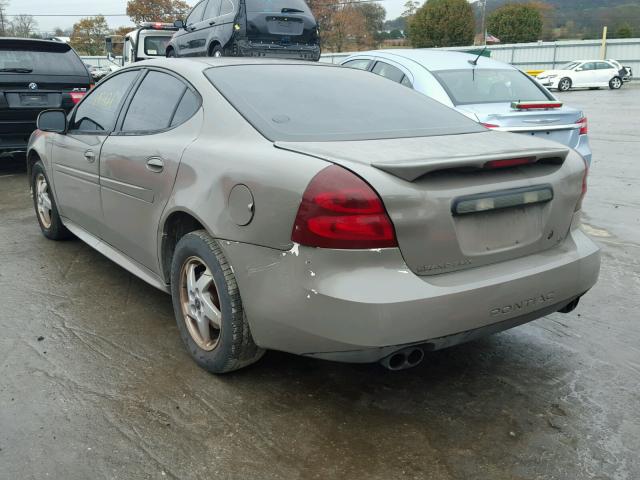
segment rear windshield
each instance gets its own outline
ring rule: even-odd
[[[368,72],[348,68],[314,65],[265,64],[218,67],[206,70],[206,76],[230,103],[264,136],[273,141],[329,141],[413,137],[468,133],[484,131],[483,127],[455,111],[408,88]]]
[[[305,13],[309,13],[309,8],[304,0],[246,0],[246,7],[248,12],[257,13],[257,12],[280,13],[285,13],[289,10],[294,12],[298,10]]]
[[[526,101],[549,100],[553,98],[525,74],[517,70],[507,69],[492,69],[476,68],[474,73],[474,69],[432,71],[433,74],[447,92],[455,105],[486,103],[498,103],[518,101]]]
[[[171,39],[171,36],[145,36],[144,39],[144,49],[145,55],[150,56],[160,56],[165,57],[166,47]]]
[[[0,73],[10,73],[10,70],[16,70],[16,73],[28,73],[50,75],[87,75],[87,72],[82,62],[72,49],[65,52],[45,51],[41,51],[26,49],[4,49],[0,46]]]

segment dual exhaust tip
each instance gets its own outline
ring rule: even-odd
[[[422,348],[418,347],[409,347],[398,351],[386,357],[380,361],[381,365],[387,369],[393,371],[397,371],[415,367],[423,361],[424,357],[424,352]]]

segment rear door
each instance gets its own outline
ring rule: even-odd
[[[608,85],[609,81],[614,77],[619,75],[619,70],[617,69],[607,62],[596,62],[597,81],[602,84]]]
[[[194,7],[185,21],[185,30],[177,37],[176,41],[179,51],[179,56],[192,56],[205,55],[207,46],[206,43],[206,31],[203,31],[205,24],[203,20],[205,10],[207,6],[207,0],[203,0]]]
[[[100,154],[103,143],[115,126],[116,120],[128,92],[139,74],[139,70],[129,70],[115,75],[100,84],[79,104],[72,117],[68,131],[65,135],[55,135],[53,143],[53,178],[56,195],[61,214],[95,235],[100,236],[102,229],[102,212],[99,188],[99,174]]]
[[[585,62],[574,70],[573,81],[573,87],[586,87],[597,86],[598,82],[595,62]]]
[[[149,70],[124,111],[118,129],[104,143],[101,154],[100,171],[101,194],[105,228],[103,238],[110,244],[152,271],[158,273],[157,240],[159,219],[171,192],[183,151],[196,137],[202,117],[195,115],[201,104],[199,94],[184,80],[168,72],[159,70]]]

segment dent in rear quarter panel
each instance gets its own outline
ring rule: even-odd
[[[173,194],[162,217],[161,228],[168,216],[175,211],[185,211],[196,217],[215,238],[254,244],[282,250],[292,248],[291,232],[303,192],[314,175],[329,164],[325,161],[277,149],[256,131],[215,91],[212,95],[204,96],[205,125],[199,138],[185,150],[177,176]],[[228,213],[228,199],[231,189],[238,184],[246,185],[250,189],[254,199],[254,216],[247,226],[238,226]]]

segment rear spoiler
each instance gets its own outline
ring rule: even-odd
[[[565,147],[548,147],[544,148],[505,151],[474,155],[441,157],[426,157],[422,159],[394,162],[375,162],[371,165],[376,168],[408,181],[413,181],[427,174],[437,171],[453,169],[491,169],[536,163],[544,161],[550,163],[563,163],[569,153],[569,149]]]

